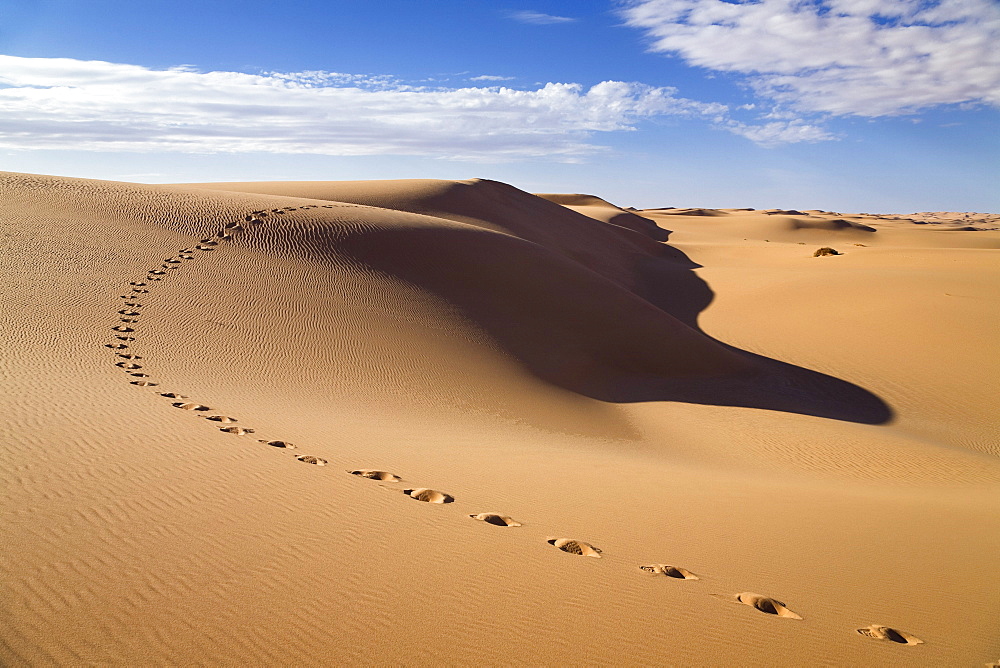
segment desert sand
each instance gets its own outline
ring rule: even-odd
[[[0,663],[7,665],[731,665],[982,666],[1000,658],[1000,418],[1000,215],[962,213],[872,214],[772,209],[625,209],[592,195],[541,194],[486,180],[179,184],[166,187],[0,172],[4,308],[1,484],[4,542],[0,557]]]

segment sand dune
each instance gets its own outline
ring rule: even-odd
[[[989,214],[855,215],[814,210],[624,209],[591,195],[532,194],[484,180],[146,185],[2,173],[5,302],[2,478],[7,549],[0,553],[3,664],[552,664],[572,658],[597,665],[978,665],[1000,657],[994,622],[1000,603],[995,557],[1000,518],[995,329],[1000,317],[1000,232]],[[840,254],[813,258],[822,245]]]

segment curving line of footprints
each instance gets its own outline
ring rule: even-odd
[[[176,255],[165,259],[161,266],[148,270],[142,279],[130,282],[128,292],[121,296],[123,308],[117,311],[118,323],[112,327],[113,341],[104,345],[113,352],[115,366],[125,371],[133,386],[155,388],[158,395],[171,401],[172,407],[198,414],[208,421],[216,423],[220,432],[236,436],[255,435],[254,429],[238,425],[239,419],[216,413],[209,407],[191,400],[188,396],[172,391],[165,391],[143,371],[143,357],[131,352],[143,307],[142,300],[154,283],[164,280],[187,262],[195,260],[199,254],[216,251],[236,234],[263,223],[270,214],[280,215],[290,211],[318,208],[336,208],[331,205],[303,205],[303,206],[254,211],[246,215],[242,221],[226,223],[213,237],[201,239],[190,248],[180,249]],[[751,607],[761,612],[783,618],[801,620],[801,616],[791,610],[782,602],[774,598],[749,592],[733,595],[711,594],[719,598]],[[922,644],[922,640],[908,633],[886,626],[873,624],[856,632],[867,637],[907,645]],[[602,551],[590,543],[570,538],[548,537],[546,543],[568,554],[596,558],[602,558]],[[700,577],[683,567],[665,564],[639,565],[639,570],[652,575],[687,581],[698,581]],[[398,490],[412,499],[431,504],[447,504],[456,501],[452,495],[430,488],[414,487]],[[385,483],[400,483],[404,479],[390,472],[370,469],[348,470],[348,474]],[[468,516],[496,527],[522,527],[522,523],[499,513],[485,512]],[[258,442],[281,450],[292,451],[297,447],[288,441],[257,438]],[[312,455],[296,454],[295,458],[300,462],[322,467],[328,464],[327,460]]]

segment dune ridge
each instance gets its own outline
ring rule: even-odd
[[[660,399],[610,407],[590,396],[652,376],[717,392],[787,363],[726,344],[650,301],[629,262],[648,257],[646,236],[582,223],[572,244],[548,229],[527,240],[531,220],[544,227],[553,203],[504,187],[434,184],[431,190],[463,193],[447,217],[418,211],[408,187],[401,208],[295,197],[2,175],[21,206],[14,219],[55,232],[44,238],[67,259],[128,246],[91,270],[96,294],[71,301],[79,286],[29,252],[11,275],[15,306],[46,290],[96,334],[37,340],[32,308],[18,311],[9,346],[5,369],[26,390],[12,404],[11,444],[3,476],[16,501],[17,541],[33,559],[0,562],[9,597],[22,607],[4,642],[7,661],[181,660],[186,656],[308,663],[331,658],[359,661],[391,648],[410,659],[549,661],[561,655],[570,636],[599,663],[696,662],[737,656],[763,666],[777,648],[791,656],[826,656],[892,666],[897,642],[870,643],[879,633],[853,632],[875,612],[908,630],[872,625],[888,638],[922,638],[917,664],[982,655],[992,647],[978,631],[994,601],[974,574],[985,542],[969,537],[954,557],[963,564],[925,593],[905,576],[926,565],[920,554],[863,593],[822,574],[864,558],[871,569],[907,545],[936,540],[933,517],[944,526],[974,509],[981,523],[997,522],[997,504],[984,503],[1000,478],[996,462],[971,446],[957,452],[898,433],[895,456],[935,456],[947,464],[932,503],[926,481],[912,479],[898,492],[888,467],[872,481],[850,474],[850,492],[824,468],[786,468],[766,475],[745,462],[716,460],[712,450],[653,449],[661,439],[697,441],[692,424],[747,431],[758,429],[746,411],[709,396],[701,406]],[[737,600],[770,616],[803,617],[804,628],[788,631],[768,626],[636,576],[635,568],[655,554],[690,564],[712,590],[786,591],[795,613],[767,595],[740,593]],[[213,513],[204,554],[262,592],[225,586],[183,547],[165,552],[133,525],[157,526],[179,547],[207,525],[200,507],[231,508],[239,498],[256,508],[252,540],[224,512]],[[814,439],[880,438],[878,422],[776,408],[754,413],[764,432],[783,424]],[[505,338],[501,320],[517,316],[523,324],[565,334],[555,342],[573,348],[548,368],[552,337]],[[25,407],[46,396],[57,396],[57,414],[76,418],[40,429]],[[101,404],[61,391],[67,372],[100,386]],[[858,551],[873,540],[872,528],[920,517],[903,536],[876,534],[884,555]],[[746,574],[718,548],[738,533],[756,574]],[[596,229],[609,257],[594,270],[579,238]],[[355,197],[391,204],[394,184],[354,184]],[[399,615],[400,597],[437,611],[421,620]],[[671,630],[633,635],[650,615],[671,618]],[[581,214],[555,209],[553,229],[568,234]],[[57,380],[37,367],[61,359],[80,360]],[[534,309],[522,297],[543,278],[569,287],[541,290]],[[91,208],[85,234],[66,238],[67,223]],[[115,551],[130,558],[124,599],[115,599],[121,567]],[[651,508],[685,508],[658,531]],[[843,524],[830,517],[811,530],[817,507],[842,509]],[[543,529],[595,539],[607,552],[579,538],[531,538]],[[797,556],[799,567],[768,568],[785,548]],[[496,575],[462,573],[467,559],[494,566]],[[839,547],[821,550],[831,521],[843,533]],[[78,516],[67,484],[95,506]],[[85,533],[54,531],[65,511]],[[854,513],[877,500],[881,511],[871,524]],[[498,274],[522,296],[505,305]],[[619,636],[597,647],[593,631],[614,628]],[[555,620],[545,601],[575,601]],[[249,539],[262,557],[280,556],[281,568],[246,553]],[[584,294],[595,301],[587,310],[561,302]],[[790,398],[816,403],[793,378]],[[79,554],[69,572],[56,567],[67,550]],[[790,547],[773,540],[795,526],[798,540]],[[488,414],[497,405],[528,424]],[[525,655],[507,640],[534,638]],[[426,503],[397,503],[389,488]],[[475,532],[464,514],[494,526]],[[846,603],[859,597],[869,605],[864,615]],[[539,269],[514,277],[511,270],[533,262]],[[497,506],[526,522],[482,511]],[[724,635],[707,630],[706,617],[727,629]],[[472,369],[491,373],[487,382],[467,376]],[[500,622],[510,631],[498,644],[494,632]],[[319,631],[331,616],[348,621]],[[474,225],[470,200],[484,209]],[[395,557],[405,552],[413,565],[405,569]],[[605,502],[629,497],[632,509]],[[450,287],[471,273],[485,278]],[[149,604],[174,598],[178,609]],[[94,469],[94,458],[121,464]],[[445,489],[409,487],[410,479]],[[41,283],[22,278],[49,272]],[[331,469],[342,484],[326,484]],[[615,326],[623,335],[599,336]]]

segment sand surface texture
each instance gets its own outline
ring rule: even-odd
[[[1000,221],[986,214],[853,215],[820,211],[667,209],[631,211],[585,195],[533,195],[491,180],[147,185],[0,173],[0,234],[3,238],[2,459],[0,463],[4,548],[0,553],[0,663],[7,665],[238,665],[449,664],[977,666],[1000,658],[1000,458],[996,404],[1000,391]]]

